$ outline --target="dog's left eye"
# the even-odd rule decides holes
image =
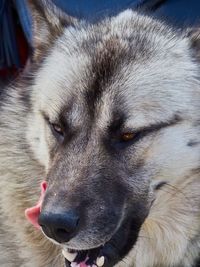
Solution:
[[[127,133],[123,133],[120,138],[121,138],[121,141],[128,142],[126,141],[130,141],[134,139],[136,135],[134,133],[130,132],[130,134],[128,131]]]

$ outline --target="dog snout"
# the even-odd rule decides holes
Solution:
[[[66,212],[55,213],[51,212],[42,212],[39,217],[39,223],[42,228],[43,232],[50,238],[60,243],[68,242],[74,235],[78,227],[79,221],[79,216],[76,211],[70,211]]]

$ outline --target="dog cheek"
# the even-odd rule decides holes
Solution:
[[[47,171],[49,167],[50,158],[49,156],[50,152],[49,151],[49,147],[46,139],[47,131],[46,126],[42,117],[43,116],[37,115],[39,117],[35,118],[33,114],[33,116],[29,116],[27,129],[26,136],[30,149],[32,152],[35,158],[45,169]]]

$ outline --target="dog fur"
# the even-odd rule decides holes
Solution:
[[[49,1],[28,1],[33,17],[34,50],[32,61],[18,81],[3,92],[0,109],[0,267],[37,267],[64,266],[64,259],[61,253],[61,245],[53,243],[26,221],[23,211],[38,201],[40,182],[46,178],[51,186],[48,193],[52,201],[52,191],[60,192],[62,186],[70,191],[65,204],[73,203],[72,195],[81,200],[92,194],[95,185],[105,188],[106,181],[111,192],[110,183],[115,184],[114,174],[120,178],[120,186],[130,189],[134,203],[142,203],[141,206],[148,214],[140,229],[137,240],[126,256],[114,266],[121,267],[194,267],[200,255],[200,85],[199,58],[200,38],[198,31],[182,32],[174,31],[163,23],[130,10],[125,11],[117,16],[92,24],[70,18],[52,5]],[[108,157],[102,146],[102,136],[108,137],[107,131],[116,110],[118,118],[123,113],[125,118],[124,127],[132,132],[145,132],[144,136],[125,150],[120,150],[120,160],[117,164],[113,159],[116,150],[115,138],[110,148],[110,138],[105,145],[111,150],[114,146],[114,152]],[[68,150],[60,152],[57,142],[51,131],[47,121],[57,122],[62,111],[67,114],[69,129],[73,127],[83,134],[68,146]],[[91,207],[94,216],[79,236],[67,246],[78,249],[92,247],[107,235],[103,232],[94,235],[95,210],[100,202],[105,210],[105,203],[94,196],[95,205]],[[96,182],[99,165],[106,166],[105,183]],[[56,203],[62,201],[63,197],[61,193]],[[77,191],[83,190],[83,195],[79,197]],[[87,145],[82,141],[87,134]],[[123,213],[124,209],[120,203],[119,208]],[[111,228],[112,222],[106,217]],[[127,177],[127,169],[132,171]],[[47,198],[44,207],[50,202]],[[158,124],[160,129],[154,129]]]

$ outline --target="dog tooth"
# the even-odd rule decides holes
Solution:
[[[76,252],[72,253],[68,251],[64,250],[62,250],[62,253],[65,258],[70,262],[73,262],[75,259],[77,255],[77,253]]]
[[[69,265],[72,267],[79,267],[81,265],[76,263],[77,262],[73,262]]]
[[[103,256],[99,257],[98,257],[96,261],[96,263],[98,267],[102,267],[104,265],[105,261],[105,257]]]

